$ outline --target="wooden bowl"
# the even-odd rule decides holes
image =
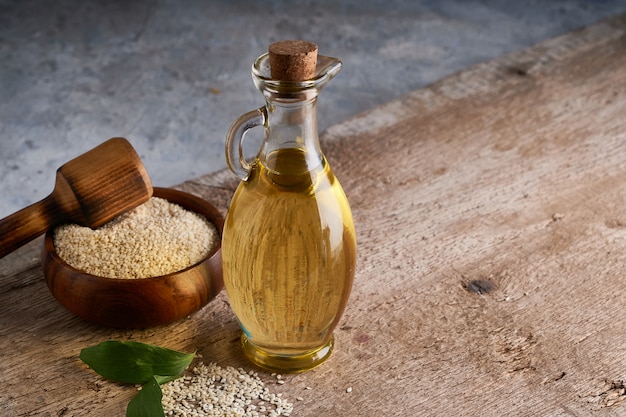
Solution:
[[[91,322],[110,327],[129,328],[146,328],[175,322],[202,308],[220,292],[223,287],[220,244],[202,261],[186,269],[167,275],[156,277],[133,279],[110,278],[92,275],[76,269],[69,265],[56,254],[53,241],[53,231],[46,234],[41,254],[43,270],[48,287],[55,298],[67,309],[78,316]],[[153,195],[167,200],[193,212],[203,215],[216,226],[221,237],[224,221],[219,211],[206,201],[200,198],[178,190],[155,187]]]

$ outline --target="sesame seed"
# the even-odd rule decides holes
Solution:
[[[219,241],[219,235],[215,226],[202,215],[187,210],[162,198],[153,197],[145,203],[126,213],[119,216],[97,229],[71,224],[59,226],[54,231],[54,246],[59,256],[67,263],[75,268],[94,275],[115,278],[144,278],[164,275],[182,270],[204,259]]]
[[[347,393],[351,393],[352,391],[352,387],[348,387],[346,390]]]
[[[268,389],[256,373],[249,373],[242,369],[237,369],[230,367],[222,368],[215,364],[201,364],[193,368],[191,378],[180,378],[162,385],[163,398],[162,402],[165,414],[169,416],[195,416],[199,417],[220,416],[260,417],[275,416],[289,416],[293,410],[293,405],[282,397],[282,393],[274,394]]]

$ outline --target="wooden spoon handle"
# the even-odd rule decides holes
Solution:
[[[45,232],[52,226],[54,226],[56,206],[55,202],[52,196],[48,197],[0,220],[0,259]]]

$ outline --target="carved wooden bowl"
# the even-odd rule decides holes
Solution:
[[[56,254],[51,230],[46,234],[41,254],[44,274],[48,287],[55,298],[67,309],[81,318],[104,326],[124,328],[147,328],[171,323],[181,319],[202,308],[218,294],[223,287],[221,259],[221,248],[219,243],[207,257],[198,263],[178,272],[158,277],[121,279],[97,276],[86,273],[70,266]],[[221,238],[224,220],[219,211],[206,201],[193,195],[178,190],[155,187],[153,195],[167,200],[204,216],[215,225]]]

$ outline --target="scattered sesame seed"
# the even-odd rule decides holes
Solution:
[[[256,373],[249,373],[244,370],[231,367],[222,368],[215,364],[204,364],[200,363],[192,369],[192,374],[190,378],[181,378],[167,383],[162,386],[163,397],[162,402],[165,415],[183,417],[191,416],[204,417],[232,416],[243,417],[267,417],[290,416],[294,406],[282,397],[281,393],[271,393]]]
[[[347,393],[351,393],[352,391],[352,387],[348,387],[346,390]]]

